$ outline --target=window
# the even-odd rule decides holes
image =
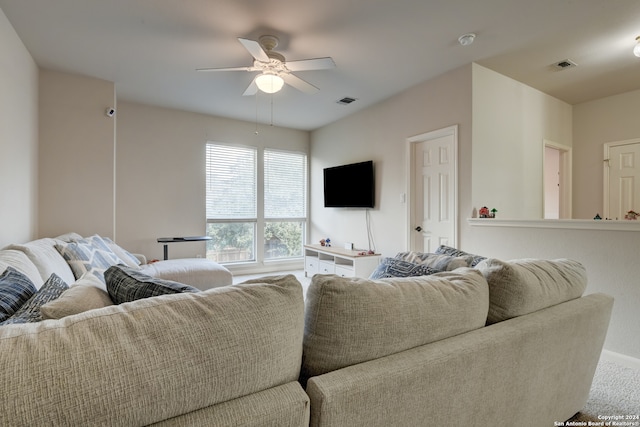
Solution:
[[[264,255],[265,259],[289,258],[302,256],[303,243],[307,212],[307,160],[306,155],[299,153],[270,150],[264,150],[264,209],[265,227],[264,236],[265,240]]]
[[[207,257],[219,263],[254,262],[302,257],[307,215],[307,155],[302,153],[269,149],[261,150],[262,162],[258,163],[259,152],[257,148],[212,143],[208,143],[206,150],[206,192],[207,234],[213,238],[207,244]],[[262,202],[258,204],[259,196]]]
[[[207,257],[219,263],[255,260],[255,240],[257,217],[257,152],[255,148],[213,144],[207,144],[206,155],[206,199],[207,233],[213,239],[207,243]]]

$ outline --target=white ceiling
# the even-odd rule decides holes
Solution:
[[[636,0],[58,0],[0,0],[0,6],[38,65],[43,68],[81,74],[115,82],[118,99],[246,120],[306,130],[315,129],[380,101],[421,82],[474,61],[572,104],[640,88],[640,60],[631,53],[640,32],[640,1]],[[331,56],[338,66],[331,70],[299,72],[295,74],[321,89],[317,95],[306,95],[288,86],[274,96],[242,97],[254,74],[245,72],[198,73],[195,68],[249,66],[253,60],[236,38],[256,39],[266,33],[281,38],[277,50],[289,60]],[[474,44],[464,47],[457,43],[458,36],[470,32],[478,34]],[[579,66],[557,72],[551,65],[568,58]],[[358,99],[346,107],[335,102],[345,96]]]

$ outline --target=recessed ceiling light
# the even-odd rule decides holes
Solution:
[[[463,35],[458,38],[459,43],[463,46],[467,46],[472,44],[475,40],[476,34],[472,33],[468,33]]]

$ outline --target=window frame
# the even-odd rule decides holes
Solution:
[[[205,212],[206,224],[231,223],[254,223],[253,259],[242,261],[222,262],[226,267],[257,266],[269,264],[300,263],[304,257],[304,247],[308,233],[309,221],[309,156],[307,152],[301,150],[265,147],[211,141],[207,141],[205,149],[206,153],[205,164],[208,168],[208,146],[213,145],[244,148],[255,150],[256,156],[255,168],[256,172],[256,218],[209,218]],[[303,202],[304,216],[271,217],[265,218],[265,185],[266,177],[265,158],[268,152],[280,152],[304,156],[304,177]],[[302,230],[300,256],[286,257],[265,258],[266,235],[266,224],[274,222],[302,222]],[[205,169],[205,182],[208,188],[209,173]]]

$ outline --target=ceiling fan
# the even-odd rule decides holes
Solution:
[[[201,68],[196,71],[239,71],[260,72],[247,88],[243,94],[245,96],[255,95],[258,90],[268,93],[274,93],[279,91],[285,83],[307,94],[314,94],[320,90],[316,87],[293,74],[294,71],[304,71],[330,69],[336,67],[333,59],[329,57],[292,61],[286,61],[283,55],[272,50],[280,43],[277,37],[270,35],[263,35],[257,41],[241,38],[237,38],[253,57],[254,61],[252,66],[244,67],[218,68]]]

